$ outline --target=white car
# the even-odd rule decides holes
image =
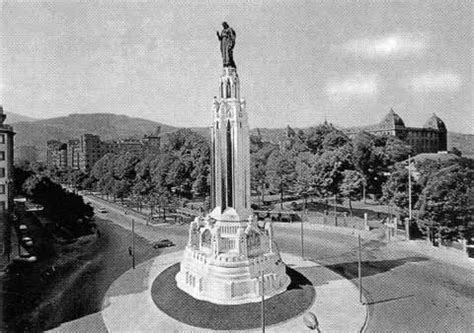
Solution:
[[[33,240],[29,237],[24,237],[23,236],[22,241],[26,246],[33,246]]]
[[[19,262],[35,262],[37,261],[37,257],[29,254],[23,254],[18,257],[17,257],[12,260]]]
[[[109,212],[103,207],[100,207],[98,210],[99,213],[103,213],[104,214]]]

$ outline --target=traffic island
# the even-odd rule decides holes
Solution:
[[[176,286],[175,276],[179,269],[182,252],[175,252],[161,255],[143,263],[125,273],[113,283],[107,292],[103,302],[102,319],[108,332],[131,331],[176,332],[207,332],[211,330],[226,331],[251,331],[255,332],[260,330],[260,303],[224,306],[198,300],[177,297],[181,296],[190,297]],[[304,320],[310,312],[316,316],[321,331],[361,331],[366,323],[367,317],[367,307],[360,304],[358,288],[351,282],[327,268],[309,260],[304,260],[291,254],[281,253],[282,258],[289,268],[288,272],[293,282],[285,292],[265,300],[266,332],[310,331]],[[74,328],[81,327],[81,323],[76,321]],[[63,330],[72,327],[64,324]],[[317,274],[316,280],[313,274]],[[318,283],[314,284],[315,279]]]
[[[220,330],[239,330],[254,329],[261,326],[261,302],[233,305],[220,305],[200,300],[194,298],[177,287],[175,276],[179,271],[181,264],[177,263],[164,270],[161,274],[157,276],[152,285],[151,292],[152,299],[158,308],[172,318],[188,325],[207,329]],[[265,324],[271,326],[286,321],[303,313],[310,308],[313,303],[315,295],[315,290],[310,281],[297,271],[287,267],[286,274],[290,277],[291,282],[286,291],[265,300]]]

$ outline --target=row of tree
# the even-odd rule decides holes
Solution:
[[[424,233],[435,230],[441,238],[446,239],[470,238],[474,236],[473,218],[474,214],[474,160],[465,158],[457,158],[444,161],[427,160],[411,163],[409,167],[407,163],[400,163],[395,165],[388,181],[383,186],[383,200],[397,209],[401,216],[408,216],[409,203],[408,180],[411,176],[411,198],[413,210],[412,214],[415,218],[418,225]],[[407,168],[411,169],[411,174]]]
[[[408,175],[403,163],[412,152],[410,147],[394,136],[376,136],[363,131],[351,138],[328,123],[304,131],[288,128],[285,138],[278,143],[266,142],[258,135],[250,137],[251,169],[251,191],[258,195],[263,203],[268,193],[279,193],[282,202],[285,195],[290,194],[294,197],[307,198],[311,196],[339,201],[345,198],[352,210],[351,202],[370,196],[394,206],[401,217],[407,216]],[[183,129],[168,135],[159,154],[139,158],[129,153],[120,155],[108,154],[96,163],[90,173],[86,174],[79,171],[74,171],[56,174],[60,181],[85,189],[100,191],[117,199],[132,197],[136,201],[161,206],[173,204],[180,199],[203,198],[209,195],[210,155],[209,140],[188,129]],[[413,206],[422,221],[439,221],[453,230],[453,217],[457,226],[466,225],[468,210],[460,204],[466,201],[472,184],[465,181],[458,186],[456,197],[462,194],[458,213],[453,213],[450,204],[443,205],[443,200],[452,192],[442,195],[434,194],[436,188],[445,188],[437,182],[443,179],[447,182],[457,183],[459,177],[472,177],[470,166],[466,163],[434,166],[424,162],[418,165],[420,178],[413,183]],[[434,214],[436,206],[440,212]]]
[[[15,167],[15,193],[22,194],[27,196],[34,202],[44,207],[43,213],[54,223],[58,231],[62,231],[62,235],[75,237],[90,233],[92,225],[93,208],[89,205],[85,204],[82,197],[66,191],[57,183],[51,180],[44,169],[25,168]]]
[[[182,129],[167,135],[160,153],[142,157],[129,153],[119,155],[113,154],[107,154],[97,162],[88,174],[78,170],[72,170],[68,172],[55,172],[58,181],[72,185],[80,189],[85,189],[99,191],[116,199],[133,198],[136,202],[147,203],[153,206],[167,206],[174,203],[179,199],[190,199],[196,197],[204,197],[209,195],[210,153],[208,140],[189,129]]]
[[[412,149],[394,136],[375,136],[368,133],[362,132],[351,139],[341,131],[328,124],[324,124],[305,131],[296,132],[288,128],[287,139],[277,145],[262,141],[260,137],[252,137],[252,185],[254,190],[259,192],[263,196],[267,187],[272,191],[280,193],[281,197],[286,193],[292,193],[303,198],[312,195],[328,199],[332,197],[336,199],[344,197],[350,201],[362,199],[367,192],[379,199],[382,195],[382,186],[386,180],[391,166],[395,163],[407,159]]]

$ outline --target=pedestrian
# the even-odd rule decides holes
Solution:
[[[128,249],[129,255],[132,256],[133,255],[133,251],[131,245]]]
[[[101,237],[101,233],[99,229],[97,229],[97,237],[100,238]]]

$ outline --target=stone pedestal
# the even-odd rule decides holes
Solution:
[[[285,291],[290,282],[289,278],[286,274],[286,268],[273,241],[272,228],[270,222],[259,226],[252,216],[248,221],[220,221],[213,218],[212,213],[204,218],[197,218],[191,223],[189,239],[181,265],[181,269],[176,278],[178,287],[197,299],[204,300],[219,304],[240,304],[261,301],[261,277],[263,273],[265,297],[270,297]]]

